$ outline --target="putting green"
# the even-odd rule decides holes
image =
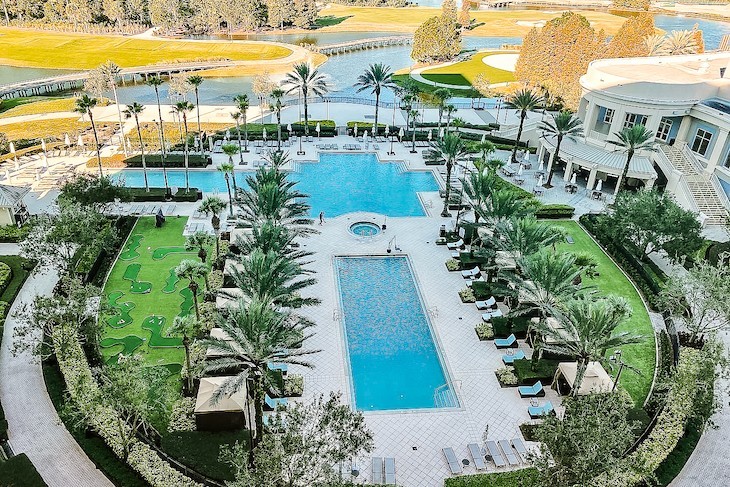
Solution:
[[[141,269],[141,264],[137,263],[133,263],[128,265],[124,273],[123,279],[131,281],[130,292],[134,294],[143,294],[148,293],[152,290],[152,285],[150,282],[142,281],[138,281],[137,278]]]
[[[106,338],[101,341],[100,345],[105,352],[110,349],[113,354],[106,359],[106,363],[111,364],[117,363],[120,354],[127,356],[131,355],[132,353],[144,343],[143,339],[135,335],[130,335],[120,338]]]
[[[180,306],[180,311],[179,316],[183,317],[189,315],[193,309],[194,305],[193,293],[187,286],[181,290],[179,294],[183,296],[183,300]]]
[[[140,255],[137,250],[141,245],[142,235],[133,235],[129,237],[129,238],[123,250],[118,257],[122,260],[132,260]]]
[[[163,248],[158,248],[153,251],[152,256],[153,260],[160,260],[171,254],[182,253],[196,254],[192,252],[185,249],[185,247],[161,247]]]
[[[118,301],[125,293],[120,291],[109,293],[108,299],[110,306],[118,311],[118,314],[107,317],[107,323],[114,328],[121,328],[133,322],[133,319],[130,314],[131,310],[135,308],[135,303],[128,301],[119,304]]]
[[[175,272],[175,268],[172,268],[168,277],[166,281],[165,286],[162,290],[163,293],[174,293],[176,288],[177,284],[180,280]]]
[[[142,329],[148,330],[152,333],[149,342],[149,347],[180,347],[183,345],[181,339],[176,337],[165,337],[161,335],[161,333],[165,323],[165,317],[153,315],[146,318],[141,325]]]

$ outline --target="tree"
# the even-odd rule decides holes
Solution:
[[[631,307],[624,298],[613,296],[608,298],[596,299],[573,299],[563,304],[563,308],[553,308],[551,312],[561,324],[560,328],[551,327],[546,321],[542,320],[535,326],[536,331],[545,338],[541,344],[541,349],[555,354],[573,357],[577,360],[577,370],[571,393],[574,398],[578,395],[587,368],[590,362],[603,362],[607,351],[612,351],[625,345],[637,343],[643,340],[645,336],[632,334],[628,331],[616,332],[617,328],[631,316]]]
[[[511,159],[512,163],[516,163],[517,161],[516,155],[523,129],[524,121],[527,115],[527,112],[533,110],[545,100],[534,91],[528,88],[522,88],[511,96],[507,103],[507,107],[520,111],[520,121],[516,139],[513,149]]]
[[[209,270],[207,266],[203,263],[188,259],[184,259],[174,270],[176,276],[181,279],[188,279],[188,288],[192,294],[196,316],[196,320],[200,322],[200,314],[198,300],[198,296],[199,286],[198,281],[202,279],[206,280],[206,288],[207,286],[207,277]]]
[[[123,125],[121,106],[118,101],[117,86],[117,79],[122,69],[112,61],[108,60],[96,69],[106,84],[108,89],[111,89],[113,94],[118,115],[120,135],[120,140],[125,154],[127,154],[127,150],[124,138],[124,123]]]
[[[218,170],[223,173],[227,188],[229,199],[229,206],[230,216],[233,216],[233,205],[234,199],[231,190],[231,185],[230,181],[232,178],[235,186],[234,164],[228,163],[223,163],[218,166]],[[226,146],[231,147],[236,147],[231,144],[226,144]],[[229,150],[230,153],[229,158],[235,153]]]
[[[556,164],[559,160],[560,149],[562,142],[565,137],[572,140],[583,135],[582,122],[577,116],[568,111],[561,111],[551,115],[551,119],[541,121],[538,128],[549,135],[553,136],[557,139],[554,152],[550,162],[550,169],[545,187],[552,187],[551,183]]]
[[[286,173],[280,170],[278,164],[274,163],[271,168],[261,168],[252,176],[247,176],[246,180],[249,190],[240,192],[236,201],[241,211],[243,219],[248,222],[258,222],[270,220],[280,224],[295,225],[309,225],[312,221],[309,214],[311,208],[306,202],[307,195],[295,189],[297,182],[289,180]],[[286,161],[286,154],[275,152],[281,156],[282,161]]]
[[[652,36],[655,30],[653,17],[647,13],[642,13],[637,15],[633,15],[627,18],[618,31],[612,38],[608,44],[605,51],[601,57],[608,58],[641,57],[648,55],[647,47],[644,41],[648,36]]]
[[[507,219],[523,217],[535,212],[533,211],[538,203],[533,199],[526,199],[516,192],[509,189],[495,189],[494,183],[481,186],[480,189],[486,192],[480,197],[483,204],[475,208],[476,215],[484,220],[483,225],[491,227],[494,232],[498,232],[499,228],[499,223]],[[495,173],[494,177],[499,181],[499,177]],[[495,233],[495,237],[498,237],[498,233]]]
[[[200,154],[203,155],[204,149],[201,126],[200,117],[200,108],[199,93],[199,89],[203,82],[204,78],[198,75],[194,75],[187,78],[187,82],[193,87],[195,96],[195,103],[197,115],[197,123],[198,135],[200,142]]]
[[[168,335],[181,335],[183,346],[185,350],[186,370],[186,386],[188,393],[192,393],[194,389],[194,378],[193,369],[191,363],[191,349],[192,341],[200,332],[204,325],[196,320],[191,315],[185,316],[176,316],[173,321],[172,325],[168,331]]]
[[[241,115],[242,122],[244,127],[244,145],[243,152],[248,152],[248,140],[247,117],[247,111],[250,105],[249,99],[247,94],[241,94],[234,97],[235,104]],[[240,130],[237,130],[238,140],[240,147]]]
[[[252,443],[254,448],[261,442],[263,435],[263,404],[266,391],[278,389],[277,380],[269,368],[268,363],[283,363],[311,367],[304,357],[319,352],[300,348],[310,335],[305,335],[305,325],[294,322],[286,311],[273,309],[268,303],[253,299],[249,303],[239,300],[236,306],[230,307],[225,317],[221,319],[220,326],[228,336],[229,340],[224,340],[213,338],[201,340],[201,344],[224,356],[205,363],[204,369],[206,373],[236,370],[236,374],[228,378],[214,394],[213,400],[216,401],[231,395],[245,387],[253,397],[256,433]]]
[[[187,119],[187,113],[193,110],[194,106],[189,102],[186,101],[176,102],[174,109],[182,118],[184,130],[184,157],[185,171],[186,193],[190,191],[189,176],[189,162],[188,158],[189,152],[189,143]]]
[[[293,23],[296,26],[300,28],[309,28],[315,24],[317,17],[317,6],[315,0],[295,0],[294,4],[296,12]]]
[[[695,54],[699,52],[700,48],[697,42],[697,39],[693,30],[683,30],[679,31],[673,31],[665,37],[663,52],[666,55],[680,55]]]
[[[325,75],[320,73],[309,63],[298,63],[293,66],[293,70],[287,74],[283,82],[284,86],[289,86],[287,93],[291,93],[296,91],[301,92],[304,108],[305,135],[309,136],[308,111],[308,97],[310,92],[315,95],[320,97],[327,93],[329,90]]]
[[[268,95],[277,85],[271,80],[269,73],[266,71],[253,77],[252,85],[252,92],[257,96],[261,113],[260,123],[263,127],[264,122],[264,101]]]
[[[163,84],[164,81],[158,76],[153,76],[147,79],[147,84],[153,87],[155,93],[158,111],[159,122],[161,142],[161,153],[163,161],[163,170],[164,168],[164,159],[166,155],[166,146],[164,131],[164,124],[162,115],[160,99],[159,92],[159,86]],[[165,174],[165,185],[167,189],[167,180]]]
[[[556,243],[564,237],[564,233],[560,228],[538,220],[533,215],[515,218],[498,222],[494,233],[500,237],[495,240],[496,247],[501,250],[509,252],[515,256],[528,255],[534,254],[540,250]]]
[[[276,114],[277,122],[277,150],[281,151],[281,114],[283,106],[282,99],[285,93],[282,89],[277,87],[271,92],[270,96],[272,99],[272,103],[270,109]]]
[[[471,24],[470,12],[472,5],[469,0],[463,0],[461,5],[461,9],[459,17],[459,23],[462,29],[467,29]]]
[[[640,124],[628,127],[624,127],[619,132],[613,133],[618,140],[609,142],[621,148],[626,152],[627,156],[620,179],[618,190],[619,194],[624,189],[631,161],[636,151],[644,150],[651,151],[655,151],[656,149],[653,141],[654,137],[653,133]]]
[[[186,237],[185,244],[185,249],[189,251],[198,250],[197,254],[202,263],[206,263],[208,252],[208,248],[214,243],[213,241],[214,237],[206,232],[202,231],[198,231]]]
[[[438,139],[431,143],[431,158],[446,165],[446,181],[444,206],[441,215],[443,217],[450,217],[449,209],[451,190],[451,173],[455,164],[457,164],[467,155],[468,151],[462,139],[458,134],[446,133],[443,138]]]
[[[479,219],[484,210],[485,199],[488,199],[495,189],[497,175],[482,167],[469,173],[468,177],[461,178],[463,194],[467,196],[469,204],[474,210],[475,223],[479,223]]]
[[[444,109],[446,108],[446,101],[453,96],[452,92],[446,88],[439,88],[434,90],[430,97],[432,99],[438,110],[438,116],[437,131],[440,138],[441,130],[441,126]]]
[[[95,98],[91,98],[85,94],[76,100],[74,111],[86,116],[88,114],[94,136],[95,143],[95,147],[98,163],[100,176],[103,176],[103,167],[100,152],[100,146],[95,123],[93,117],[93,108],[97,106],[98,100]]]
[[[381,92],[383,88],[393,89],[395,84],[392,78],[392,74],[390,66],[380,63],[370,64],[368,69],[366,69],[364,73],[359,76],[357,81],[354,86],[357,87],[358,93],[368,89],[372,89],[371,93],[375,94],[376,99],[375,108],[374,130],[373,134],[377,136],[378,126],[379,102]]]
[[[691,335],[691,342],[704,339],[705,335],[713,335],[717,332],[727,329],[730,324],[730,301],[728,297],[730,289],[730,266],[727,254],[722,254],[719,259],[716,266],[705,260],[701,260],[687,270],[683,269],[672,274],[663,288],[660,295],[662,307],[671,313],[672,320]]]
[[[321,395],[309,403],[295,403],[284,411],[277,411],[270,416],[268,431],[254,453],[254,469],[248,468],[247,452],[239,446],[225,449],[223,455],[237,473],[235,481],[245,485],[283,485],[295,487],[326,486],[342,485],[334,466],[372,451],[374,446],[372,432],[368,429],[361,412],[353,411],[348,405],[340,404],[341,393],[330,393],[328,399]]]
[[[68,205],[91,206],[95,212],[103,213],[107,207],[108,204],[116,200],[125,201],[129,201],[130,197],[129,190],[123,186],[122,182],[114,180],[108,176],[98,176],[88,173],[78,173],[69,177],[60,189],[57,200],[61,206]]]
[[[126,118],[134,117],[134,118],[140,146],[141,154],[141,159],[143,171],[145,190],[149,193],[149,188],[146,163],[145,158],[144,142],[142,136],[139,121],[139,114],[146,108],[139,103],[135,102],[130,105],[129,104],[124,112]]]
[[[456,107],[452,104],[448,104],[444,109],[446,113],[446,129],[447,133],[450,129],[451,123],[451,118],[453,114],[453,113],[457,111]]]
[[[419,26],[414,34],[413,46],[411,54],[411,58],[418,62],[424,62],[428,63],[449,61],[458,55],[461,50],[461,38],[460,29],[455,17],[453,18],[443,15],[429,18],[424,23]]]
[[[211,215],[211,222],[216,238],[216,260],[218,260],[220,253],[220,244],[219,240],[220,226],[220,213],[225,209],[226,205],[223,200],[216,196],[209,196],[204,199],[198,209],[200,212]]]

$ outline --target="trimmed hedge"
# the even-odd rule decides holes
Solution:
[[[236,441],[248,445],[249,437],[246,431],[240,430],[238,431],[208,432],[204,431],[180,431],[172,432],[162,437],[161,446],[165,452],[185,465],[210,478],[221,481],[229,481],[234,480],[234,473],[228,464],[220,461],[220,449],[223,444],[233,446]]]
[[[573,217],[575,210],[575,208],[569,205],[557,204],[550,204],[542,206],[535,211],[536,218],[541,219],[569,219]]]
[[[510,334],[514,334],[518,339],[522,339],[526,338],[527,330],[529,326],[529,318],[522,316],[517,316],[513,317],[502,317],[492,318],[491,321],[493,328],[495,338],[507,338]]]
[[[201,156],[197,154],[188,154],[188,168],[204,168],[213,163],[209,157]],[[185,168],[185,158],[183,154],[168,154],[164,160],[166,168]],[[162,157],[158,154],[145,155],[145,163],[148,168],[162,168]],[[135,155],[124,160],[124,163],[131,168],[142,168],[141,155]]]
[[[458,477],[448,478],[444,480],[444,487],[517,487],[538,485],[539,477],[538,471],[533,467],[507,472],[467,475]]]
[[[552,382],[560,360],[539,359],[533,372],[530,360],[518,360],[514,361],[514,369],[520,385],[532,385],[539,380],[544,384]]]
[[[24,452],[11,458],[5,462],[0,462],[0,486],[25,487],[47,487],[47,485],[37,471],[35,467]]]
[[[128,188],[130,197],[132,202],[165,202],[166,191],[165,188],[151,188],[148,192],[143,188]],[[202,199],[203,196],[201,191],[197,188],[191,187],[189,192],[186,192],[185,188],[178,188],[178,191],[172,195],[172,202],[194,202]]]
[[[1,227],[0,228],[0,243],[17,243],[25,239],[28,234],[30,230],[30,227],[26,225],[19,227],[15,225],[6,225]]]
[[[0,262],[0,295],[4,292],[7,287],[12,279],[13,276],[11,268],[6,264],[4,262]]]

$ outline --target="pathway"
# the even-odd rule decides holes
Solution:
[[[72,485],[87,487],[113,487],[112,483],[95,466],[79,446],[60,420],[48,395],[43,378],[41,364],[27,353],[12,355],[13,332],[17,322],[11,315],[23,305],[31,303],[36,295],[50,295],[58,277],[52,271],[45,274],[33,273],[25,283],[11,309],[6,320],[0,356],[0,396],[9,427],[8,433],[14,453],[26,453],[49,487],[66,487]],[[0,253],[12,251],[12,246],[1,245]]]

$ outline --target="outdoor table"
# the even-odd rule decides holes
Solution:
[[[565,191],[570,193],[572,194],[577,192],[577,185],[571,184],[566,184],[565,187]]]
[[[502,167],[502,171],[505,175],[509,176],[513,176],[516,172],[514,169],[509,166],[506,165]]]
[[[591,195],[592,199],[596,199],[599,200],[603,199],[603,194],[601,191],[593,190]]]
[[[532,165],[531,162],[527,161],[521,161],[520,163],[523,167],[524,168],[530,170]]]

